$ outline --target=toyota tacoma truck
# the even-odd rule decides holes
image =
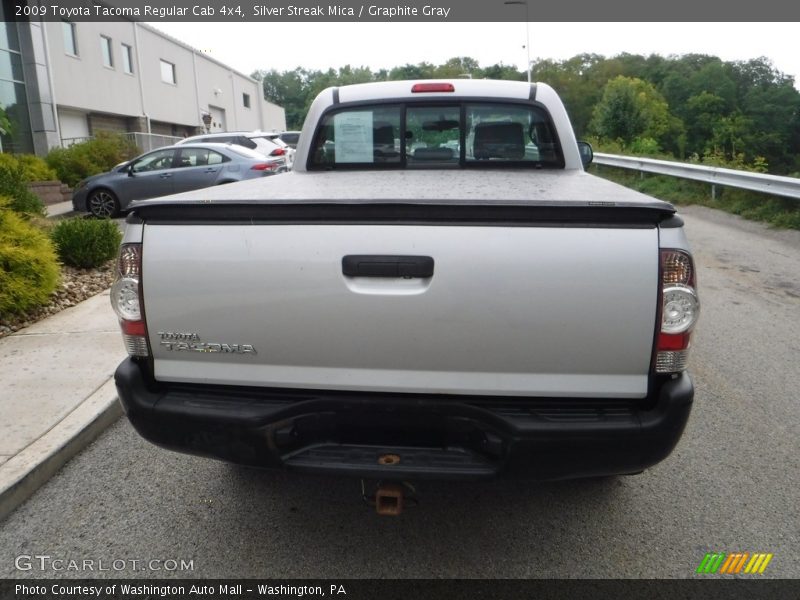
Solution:
[[[313,101],[300,136],[293,173],[138,202],[128,217],[111,296],[129,356],[115,372],[119,398],[131,423],[143,437],[163,447],[241,464],[393,481],[519,477],[542,480],[638,473],[665,458],[677,444],[690,413],[694,389],[686,369],[691,333],[699,312],[694,266],[681,220],[672,205],[586,173],[592,149],[577,142],[563,103],[548,84],[502,81],[425,81],[371,83],[326,89]]]

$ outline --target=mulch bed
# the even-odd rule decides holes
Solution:
[[[100,267],[93,269],[79,269],[63,265],[61,272],[61,283],[52,296],[48,304],[18,315],[0,315],[0,338],[7,336],[83,301],[109,288],[113,282],[116,260],[112,259]]]

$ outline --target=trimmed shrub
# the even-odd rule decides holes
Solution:
[[[20,313],[47,303],[58,284],[60,271],[55,251],[52,242],[46,234],[15,212],[8,208],[9,199],[0,197],[0,316]]]
[[[0,162],[0,195],[6,197],[5,208],[29,215],[45,216],[46,212],[43,204],[39,198],[28,189],[25,168],[19,161],[4,159]],[[9,156],[1,153],[0,156]]]
[[[94,268],[115,257],[123,235],[114,221],[82,218],[74,218],[60,221],[52,230],[51,236],[56,246],[59,256],[64,263],[81,268]]]
[[[18,166],[22,168],[22,178],[27,183],[38,181],[50,181],[58,179],[57,173],[47,165],[44,160],[34,155],[26,154],[16,154],[0,153],[0,167],[9,168],[15,168]]]
[[[139,151],[135,144],[122,135],[110,132],[101,131],[96,134],[94,139],[73,145],[67,148],[56,148],[50,151],[46,158],[47,165],[57,173],[58,179],[74,188],[81,180],[92,175],[108,171],[116,165],[138,155]]]

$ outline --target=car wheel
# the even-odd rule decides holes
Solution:
[[[100,189],[91,193],[87,202],[87,208],[92,215],[98,218],[112,218],[117,216],[120,211],[119,201],[113,193],[105,189]]]

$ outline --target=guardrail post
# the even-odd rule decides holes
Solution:
[[[714,202],[716,199],[716,186],[717,185],[713,184],[711,186],[711,197]]]

